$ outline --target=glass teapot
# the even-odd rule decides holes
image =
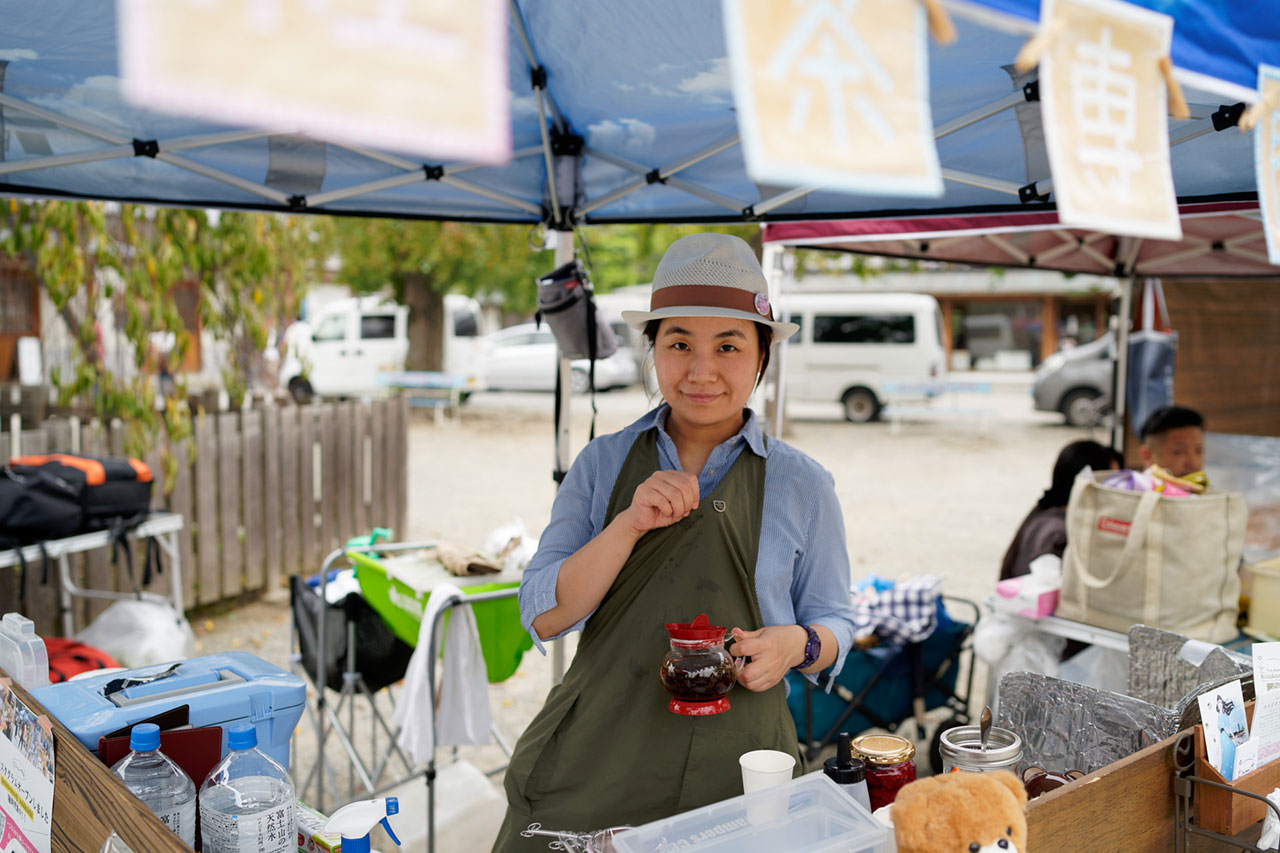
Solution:
[[[731,656],[726,649],[727,629],[722,626],[711,625],[706,614],[700,614],[692,623],[669,623],[665,625],[670,638],[670,650],[661,663],[659,673],[661,682],[672,697],[667,708],[674,713],[692,716],[714,715],[728,710],[730,706],[727,695],[735,682],[742,663]]]

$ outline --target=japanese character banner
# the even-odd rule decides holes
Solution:
[[[1040,89],[1046,141],[1059,217],[1064,225],[1089,228],[1119,234],[1170,240],[1182,237],[1170,162],[1166,104],[1167,93],[1159,62],[1170,53],[1172,18],[1116,0],[1045,0],[1040,26],[1053,34],[1040,61]]]
[[[433,0],[377,0],[370,2],[271,0],[123,0],[119,3],[121,87],[132,102],[155,109],[286,133],[301,132],[344,143],[480,162],[501,162],[510,158],[510,101],[507,72],[507,21],[505,0],[469,0],[463,3],[440,3]]]
[[[1264,219],[1264,229],[1270,262],[1280,266],[1280,67],[1265,65],[1259,67],[1258,83],[1259,95],[1267,107],[1258,118],[1255,128],[1255,161],[1259,199]]]
[[[880,195],[937,196],[944,192],[929,107],[926,17],[922,4],[913,0],[805,0],[801,2],[768,2],[764,0],[723,0],[724,20],[739,126],[748,171],[756,182],[795,186],[818,185],[839,190]]]

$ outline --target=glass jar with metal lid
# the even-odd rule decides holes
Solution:
[[[954,727],[944,731],[940,737],[940,749],[944,774],[956,770],[978,772],[987,772],[997,770],[1008,770],[1017,774],[1017,769],[1022,757],[1023,748],[1020,736],[1011,730],[995,726],[989,730],[986,750],[982,751],[980,727],[976,725]]]
[[[914,761],[915,746],[905,738],[895,735],[870,734],[854,738],[851,745],[853,750],[865,763],[865,777],[872,811],[892,803],[901,788],[915,780],[916,770]]]

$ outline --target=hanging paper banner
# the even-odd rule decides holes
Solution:
[[[1258,92],[1264,103],[1270,107],[1259,116],[1255,126],[1255,156],[1256,178],[1269,258],[1272,264],[1280,265],[1280,67],[1265,65],[1259,66],[1258,81]]]
[[[1040,60],[1040,91],[1047,149],[1052,175],[1052,191],[1061,224],[1135,236],[1171,240],[1182,237],[1170,162],[1166,104],[1166,86],[1160,68],[1161,59],[1168,56],[1172,33],[1172,18],[1116,0],[1045,0],[1041,23],[1052,35]]]
[[[470,0],[464,3],[441,3],[436,0],[306,0],[119,0],[121,86],[126,96],[141,106],[237,125],[308,134],[325,140],[415,153],[439,159],[458,157],[481,162],[501,162],[511,157],[507,62],[507,4],[502,0]]]
[[[794,186],[817,185],[839,190],[880,195],[937,196],[944,193],[929,108],[926,16],[921,3],[904,0],[773,2],[758,0],[723,0],[726,37],[747,171],[756,182]]]

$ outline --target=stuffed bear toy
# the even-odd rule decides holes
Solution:
[[[986,773],[956,772],[920,779],[905,786],[899,791],[891,810],[898,853],[1027,853],[1026,840],[1027,830],[1024,812],[1027,796],[1023,783],[1008,771]]]

